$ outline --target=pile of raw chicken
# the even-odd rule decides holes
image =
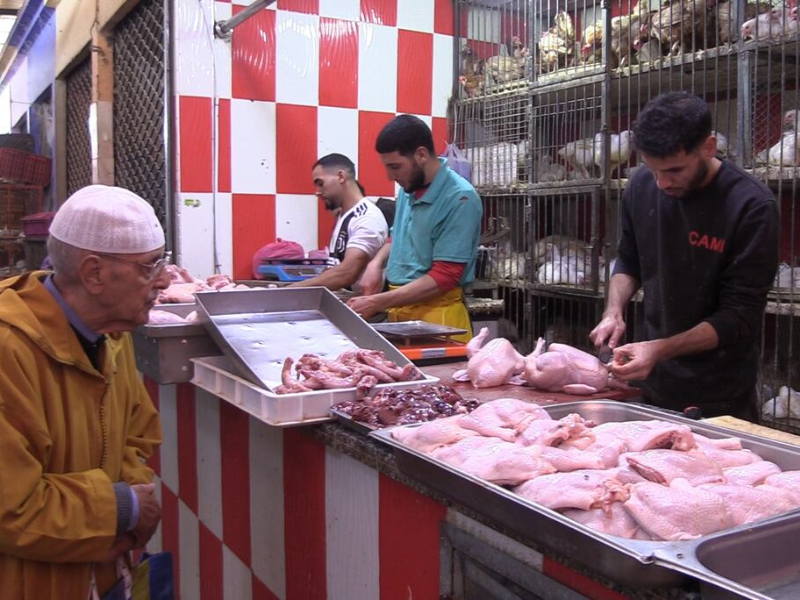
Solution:
[[[451,387],[443,385],[423,385],[415,388],[386,388],[374,396],[358,400],[338,403],[331,408],[348,415],[353,419],[376,429],[391,426],[426,422],[441,418],[462,414],[467,414],[480,405],[476,399],[465,399]]]
[[[170,274],[170,285],[160,292],[156,300],[157,304],[195,303],[195,292],[210,291],[228,291],[242,289],[250,289],[249,286],[234,283],[229,276],[220,274],[212,275],[204,280],[193,276],[184,268],[174,265],[167,265],[165,269]],[[198,321],[198,316],[196,311],[191,312],[185,317],[163,310],[155,309],[150,312],[149,325],[189,324]]]
[[[512,399],[501,399],[483,404],[470,414],[433,421],[417,427],[402,427],[392,430],[393,439],[474,476],[511,488],[518,494],[605,534],[644,540],[687,540],[800,508],[800,471],[783,471],[776,465],[743,448],[738,438],[708,439],[682,424],[656,420],[613,422],[596,425],[575,413],[554,421],[543,408],[533,403]]]
[[[626,385],[611,377],[607,366],[596,357],[568,345],[553,343],[545,352],[545,340],[540,337],[533,352],[527,358],[519,354],[510,342],[503,338],[492,339],[486,346],[482,345],[489,333],[486,327],[467,344],[466,351],[469,359],[467,368],[454,373],[453,378],[458,381],[471,381],[475,388],[497,387],[505,384],[526,385],[545,391],[560,392],[577,395],[590,395],[610,388],[627,389]]]
[[[274,390],[279,394],[300,393],[314,390],[356,388],[358,398],[364,398],[378,383],[391,383],[420,380],[424,377],[420,370],[411,363],[401,367],[392,361],[388,360],[383,352],[363,349],[356,349],[343,352],[335,359],[326,359],[314,354],[304,354],[296,363],[290,356],[285,359],[282,371],[282,384]],[[291,373],[294,364],[297,377]]]

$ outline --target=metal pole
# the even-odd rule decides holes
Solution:
[[[261,10],[273,4],[276,0],[256,0],[243,10],[229,19],[216,22],[214,28],[215,36],[222,38],[229,38],[232,34],[234,28]]]

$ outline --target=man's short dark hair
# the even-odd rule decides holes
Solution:
[[[396,152],[406,157],[411,157],[419,147],[425,147],[431,155],[435,157],[435,151],[431,129],[420,118],[407,114],[403,114],[397,116],[383,127],[376,140],[375,149],[380,154]]]
[[[708,138],[712,130],[712,121],[710,109],[704,100],[697,96],[688,92],[670,92],[658,96],[649,102],[637,117],[633,125],[633,141],[636,149],[646,155],[659,158],[670,157],[682,151],[689,153],[695,150]]]
[[[342,170],[346,172],[354,179],[356,172],[354,163],[346,156],[338,153],[332,153],[318,159],[318,161],[312,166],[312,170],[318,166],[328,169]]]

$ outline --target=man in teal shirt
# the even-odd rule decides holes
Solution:
[[[471,336],[471,326],[463,299],[463,287],[473,281],[481,226],[482,210],[481,199],[470,183],[448,167],[436,156],[431,131],[423,121],[411,115],[399,115],[383,128],[375,142],[388,177],[402,188],[398,194],[395,218],[390,239],[366,268],[361,281],[363,296],[351,299],[348,305],[365,318],[386,310],[390,321],[422,320],[465,329],[470,333],[462,338],[467,341]],[[381,293],[384,265],[390,290]]]

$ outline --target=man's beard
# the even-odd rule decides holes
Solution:
[[[323,202],[327,210],[332,212],[334,211],[338,208],[336,204],[332,201],[324,197],[322,197]]]
[[[703,161],[701,161],[697,171],[692,178],[679,194],[677,194],[673,197],[682,198],[701,188],[701,185],[709,173],[708,165]]]
[[[409,186],[403,188],[405,192],[412,193],[426,187],[425,182],[425,171],[415,163],[412,173],[411,180],[408,185]]]

